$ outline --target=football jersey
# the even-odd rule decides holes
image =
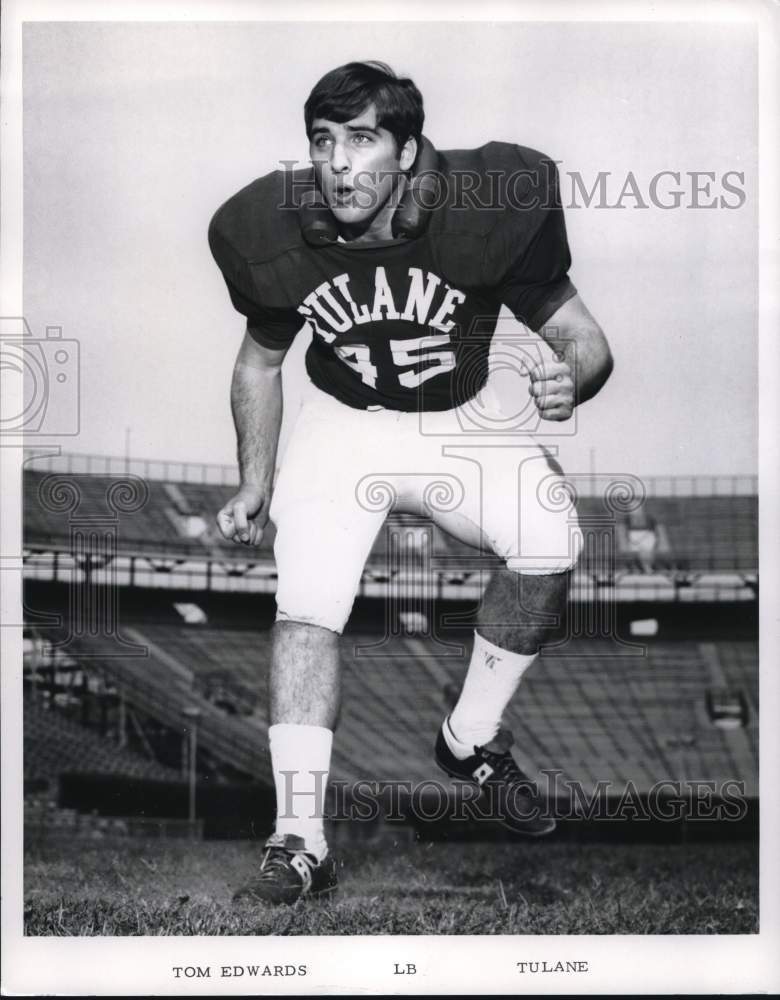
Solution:
[[[356,409],[377,406],[400,411],[443,410],[459,406],[477,394],[487,380],[490,343],[502,304],[532,330],[539,330],[560,306],[576,292],[568,277],[570,258],[554,163],[536,151],[505,143],[490,143],[476,150],[439,152],[440,195],[423,233],[416,238],[371,242],[337,242],[315,247],[308,245],[301,234],[295,193],[313,184],[311,171],[275,172],[250,184],[226,202],[212,219],[208,239],[236,309],[247,318],[249,334],[265,347],[284,350],[306,324],[313,331],[305,368],[315,386]]]

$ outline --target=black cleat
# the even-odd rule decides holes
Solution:
[[[440,769],[451,777],[478,784],[481,790],[478,802],[480,815],[497,821],[507,828],[517,833],[536,837],[551,833],[557,827],[554,818],[548,813],[545,800],[539,796],[534,782],[520,770],[510,751],[513,740],[512,733],[502,729],[491,742],[481,747],[475,746],[473,755],[461,760],[452,753],[445,739],[442,726],[435,743],[435,760]]]
[[[244,900],[275,905],[280,904],[291,904],[304,897],[312,897],[336,892],[337,886],[336,860],[329,853],[322,861],[318,861],[316,856],[306,851],[303,838],[290,834],[283,835],[272,834],[266,842],[265,850],[259,872],[251,881],[237,891],[232,898],[234,902]]]

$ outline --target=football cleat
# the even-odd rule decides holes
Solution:
[[[281,835],[275,833],[266,841],[264,854],[258,874],[234,894],[233,901],[250,901],[275,905],[295,903],[298,899],[332,893],[337,890],[337,876],[335,859],[329,854],[319,862],[314,854],[306,851],[303,838],[290,834]]]
[[[502,729],[493,740],[484,746],[475,746],[473,755],[461,760],[454,755],[447,744],[442,726],[435,743],[435,760],[440,769],[451,777],[476,783],[482,791],[476,802],[480,810],[479,815],[497,821],[512,831],[529,836],[542,836],[552,832],[556,825],[554,818],[547,813],[545,800],[539,796],[534,782],[520,770],[510,751],[513,741],[512,733]]]

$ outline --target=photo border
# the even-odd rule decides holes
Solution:
[[[9,995],[22,993],[160,995],[236,995],[235,980],[173,980],[172,966],[258,962],[307,964],[312,972],[304,979],[271,980],[267,991],[257,979],[245,987],[250,995],[370,993],[419,994],[584,993],[736,993],[780,990],[780,964],[774,944],[780,939],[780,862],[775,845],[780,837],[780,797],[778,789],[780,682],[777,608],[780,601],[780,446],[780,391],[778,213],[778,52],[780,7],[767,3],[495,3],[449,3],[442,18],[433,0],[373,3],[369,17],[363,4],[342,1],[327,8],[307,1],[290,8],[263,2],[99,2],[60,0],[5,0],[2,11],[2,242],[0,246],[0,300],[3,315],[22,315],[22,199],[21,22],[73,20],[112,21],[412,21],[752,21],[758,24],[760,93],[759,356],[759,490],[761,565],[760,617],[761,753],[760,931],[757,935],[324,937],[308,938],[25,938],[22,933],[22,634],[21,569],[21,521],[22,467],[20,446],[0,440],[2,507],[0,566],[0,649],[6,667],[2,672],[2,909],[3,991]],[[586,976],[520,977],[515,970],[515,961],[588,960]],[[393,964],[416,963],[418,974],[407,981],[392,977]],[[10,409],[21,400],[21,385],[3,403]]]

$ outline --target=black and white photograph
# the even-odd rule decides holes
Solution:
[[[778,551],[777,7],[767,4],[478,6],[334,4],[14,2],[2,10],[1,531],[4,990],[7,994],[190,995],[732,993],[780,990],[777,857]]]

